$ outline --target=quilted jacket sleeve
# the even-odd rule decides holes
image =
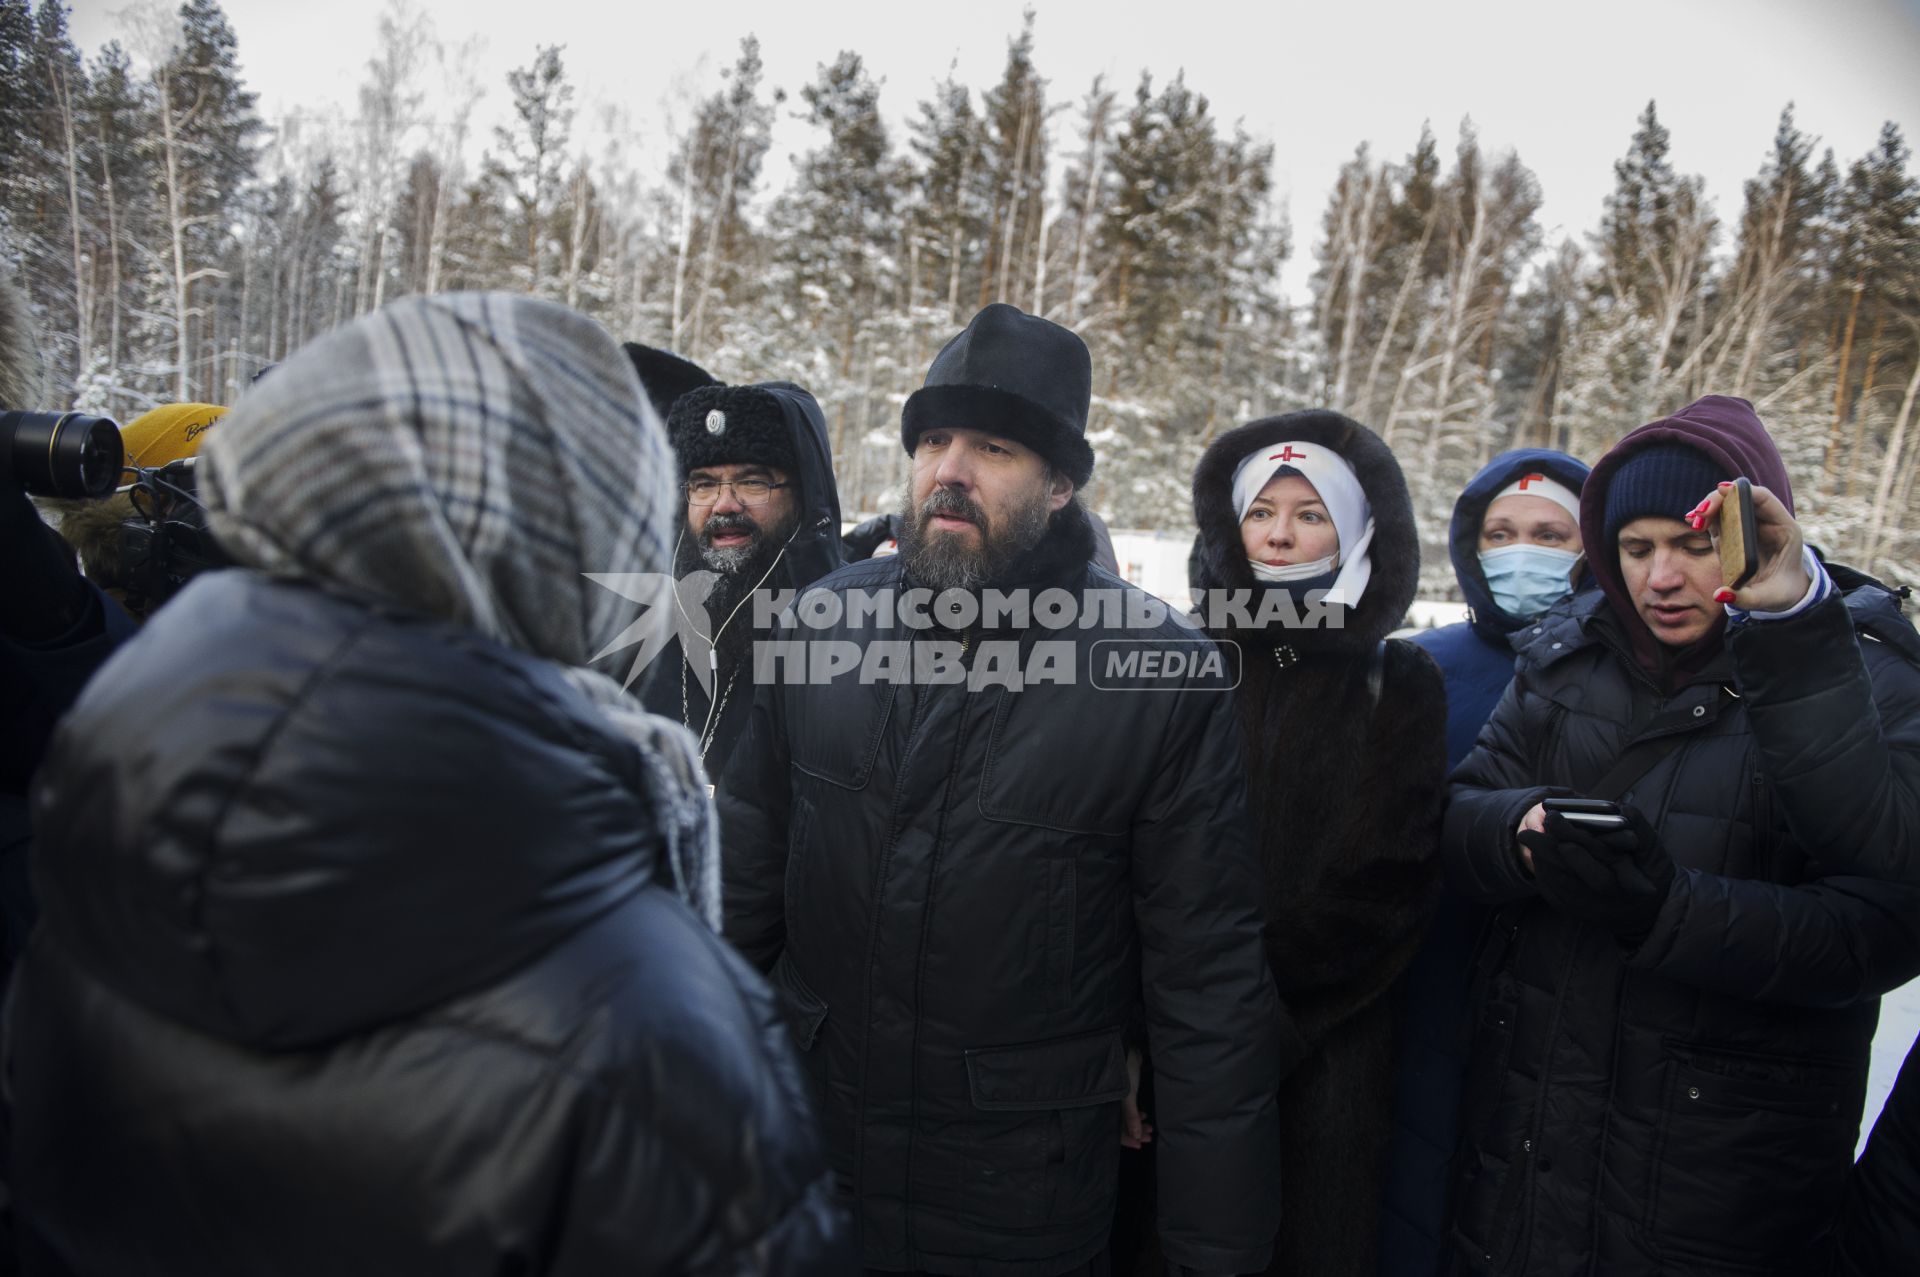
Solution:
[[[1537,891],[1519,856],[1514,833],[1528,810],[1547,796],[1568,791],[1528,783],[1535,773],[1542,725],[1533,721],[1524,674],[1515,674],[1471,751],[1452,774],[1441,838],[1442,867],[1449,887],[1472,901],[1495,906],[1533,897]]]
[[[717,795],[717,808],[721,819],[723,931],[727,939],[761,972],[770,971],[785,945],[785,880],[791,789],[781,687],[770,682],[758,689],[747,727]]]
[[[1155,1072],[1160,1235],[1167,1259],[1195,1270],[1214,1273],[1264,1271],[1278,1224],[1274,1204],[1280,1200],[1277,1094],[1281,1013],[1261,942],[1260,883],[1246,802],[1240,739],[1229,693],[1191,692],[1178,696],[1159,753],[1161,765],[1133,829],[1133,889],[1150,1048]]]

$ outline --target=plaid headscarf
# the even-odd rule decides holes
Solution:
[[[626,356],[599,324],[556,304],[500,292],[405,298],[307,345],[249,391],[203,448],[199,487],[215,536],[241,563],[464,625],[553,662],[636,742],[645,761],[648,791],[664,827],[676,888],[711,926],[719,928],[719,875],[715,823],[693,740],[679,724],[648,714],[613,679],[587,667],[596,652],[631,619],[633,603],[584,574],[659,574],[663,590],[671,587],[672,545],[679,518],[673,453]],[[665,628],[671,609],[655,604],[644,619]]]

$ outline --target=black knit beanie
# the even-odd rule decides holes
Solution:
[[[1658,442],[1632,454],[1613,473],[1605,495],[1604,537],[1607,545],[1613,545],[1622,526],[1646,516],[1681,519],[1722,482],[1732,477],[1722,466],[1696,448],[1674,442]]]

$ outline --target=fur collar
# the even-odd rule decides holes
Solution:
[[[39,498],[41,508],[55,517],[59,533],[78,553],[87,576],[98,584],[118,584],[122,526],[136,516],[130,495],[117,493],[104,499],[56,498]]]

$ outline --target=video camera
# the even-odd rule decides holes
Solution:
[[[198,498],[194,456],[150,468],[127,464],[121,427],[110,418],[85,414],[0,411],[0,471],[32,496],[79,501],[90,506],[124,494],[117,527],[103,526],[102,553],[81,552],[97,584],[118,592],[129,611],[143,616],[168,599],[199,571],[232,564],[207,529],[204,505]],[[100,526],[100,520],[74,513],[62,516],[63,527],[68,519]],[[113,506],[100,505],[99,514],[114,520]]]
[[[186,457],[157,468],[129,468],[135,480],[125,488],[136,516],[121,524],[118,581],[129,609],[140,615],[164,602],[201,571],[231,565],[233,560],[220,548],[207,527],[205,507],[197,496],[196,457]]]
[[[109,418],[78,413],[0,412],[0,473],[11,477],[29,494],[45,497],[74,498],[100,498],[110,495],[119,483],[124,463],[124,452],[119,425]]]

